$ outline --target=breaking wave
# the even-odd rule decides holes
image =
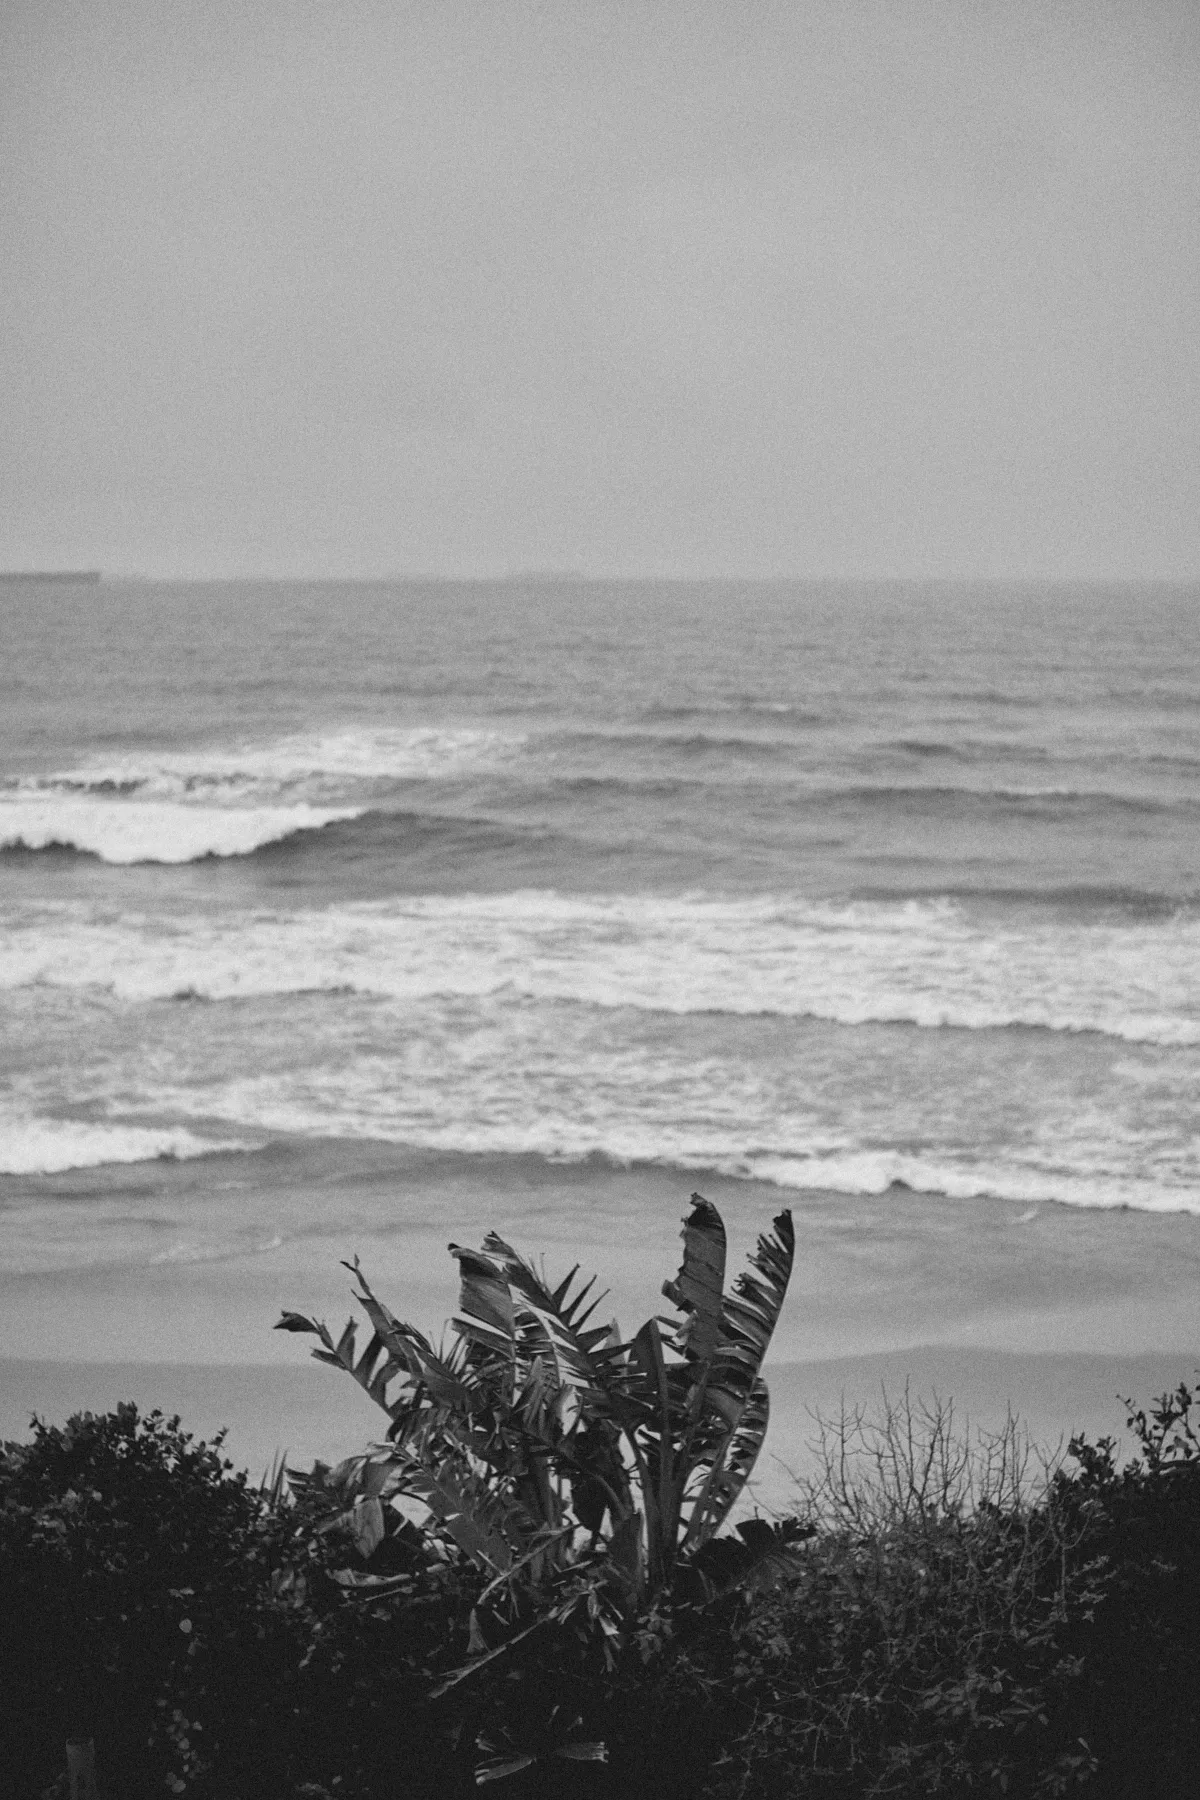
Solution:
[[[115,800],[91,793],[44,796],[35,794],[0,799],[0,851],[70,850],[116,865],[151,863],[182,864],[210,857],[244,856],[301,832],[318,830],[332,822],[356,816],[355,809],[320,808],[302,802],[292,806],[230,806]]]
[[[298,834],[363,815],[378,784],[443,779],[503,757],[523,740],[490,731],[383,727],[286,737],[264,744],[130,755],[43,775],[25,776],[0,788],[0,851],[70,850],[116,864],[155,863],[180,864],[208,857],[246,856]]]
[[[9,926],[0,987],[95,988],[136,1003],[184,996],[220,1000],[325,991],[410,1001],[440,996],[486,997],[682,1015],[713,1014],[819,1019],[846,1025],[905,1023],[932,1030],[1024,1027],[1168,1046],[1200,1044],[1200,918],[1193,912],[1091,918],[1051,913],[1008,923],[952,901],[815,903],[788,896],[569,895],[529,890],[495,895],[424,895],[318,910],[267,910],[108,919],[80,904],[51,907]]]
[[[158,1159],[185,1160],[225,1151],[244,1151],[254,1147],[239,1139],[207,1140],[184,1126],[150,1127],[133,1124],[113,1124],[37,1117],[18,1119],[0,1119],[0,1173],[13,1175],[52,1174],[75,1168],[98,1167],[108,1164],[137,1163]]]
[[[270,741],[225,747],[217,745],[178,751],[138,752],[44,775],[22,777],[15,785],[20,793],[72,793],[134,795],[160,800],[213,799],[226,804],[252,803],[331,783],[438,779],[501,760],[521,747],[524,736],[474,728],[427,727],[397,728],[375,726],[284,736]]]

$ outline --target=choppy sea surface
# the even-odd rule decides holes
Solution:
[[[505,583],[8,585],[0,594],[0,1189],[42,1199],[48,1237],[73,1230],[50,1177],[74,1169],[358,1139],[498,1157],[644,1161],[803,1188],[875,1195],[896,1182],[944,1195],[1200,1213],[1200,588],[596,583],[545,579]]]

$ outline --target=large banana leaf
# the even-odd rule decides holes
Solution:
[[[442,1412],[457,1414],[471,1409],[473,1397],[468,1375],[464,1344],[461,1339],[453,1344],[449,1352],[437,1352],[419,1330],[398,1320],[375,1295],[356,1260],[346,1265],[355,1274],[358,1285],[355,1295],[388,1352],[407,1368],[417,1388],[415,1396],[401,1396],[401,1407],[393,1407],[393,1417],[399,1420],[401,1408],[410,1415],[423,1410],[426,1400]]]
[[[780,1214],[770,1235],[760,1237],[748,1271],[740,1276],[729,1299],[722,1294],[726,1237],[717,1210],[697,1194],[684,1225],[684,1257],[678,1276],[663,1291],[687,1316],[675,1338],[664,1340],[657,1321],[650,1320],[626,1347],[624,1358],[603,1366],[604,1413],[620,1430],[631,1453],[642,1498],[647,1569],[652,1587],[665,1579],[678,1553],[696,1551],[721,1525],[746,1484],[764,1440],[769,1416],[767,1392],[759,1371],[784,1299],[795,1253],[791,1214]],[[682,1356],[682,1362],[667,1361],[667,1348]]]
[[[740,1414],[754,1388],[784,1302],[794,1262],[795,1238],[790,1209],[775,1217],[772,1233],[760,1235],[748,1270],[739,1274],[731,1297],[725,1302],[711,1391],[726,1398],[726,1413],[729,1399]]]
[[[684,1258],[676,1279],[663,1284],[662,1294],[687,1315],[676,1339],[679,1351],[690,1359],[706,1365],[714,1355],[721,1336],[726,1255],[726,1233],[718,1210],[696,1192],[691,1197],[693,1212],[683,1223]]]
[[[511,1290],[503,1271],[486,1255],[451,1243],[450,1252],[458,1261],[461,1280],[459,1308],[464,1317],[456,1323],[468,1338],[512,1362],[516,1354],[516,1318]]]
[[[735,1427],[727,1433],[715,1453],[706,1479],[692,1506],[683,1546],[685,1552],[699,1548],[711,1538],[727,1517],[744,1489],[756,1463],[769,1424],[769,1394],[766,1382],[759,1377],[755,1382]]]
[[[702,1392],[703,1405],[689,1444],[692,1467],[707,1471],[691,1509],[683,1547],[691,1552],[709,1539],[722,1523],[746,1485],[765,1437],[769,1416],[769,1400],[760,1370],[785,1298],[794,1259],[794,1230],[789,1210],[775,1217],[772,1234],[760,1236],[748,1270],[740,1274],[723,1308],[721,1336]]]
[[[650,1319],[635,1336],[630,1346],[622,1397],[627,1408],[632,1399],[637,1409],[632,1430],[626,1413],[625,1436],[633,1452],[639,1474],[645,1522],[647,1573],[655,1589],[668,1579],[678,1542],[680,1515],[688,1473],[686,1454],[678,1455],[686,1422],[681,1384],[665,1361],[663,1337],[656,1319]]]

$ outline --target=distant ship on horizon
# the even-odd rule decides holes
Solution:
[[[102,573],[99,569],[83,570],[0,570],[0,583],[45,583],[95,585],[101,583]]]

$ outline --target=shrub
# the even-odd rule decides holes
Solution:
[[[1069,1449],[1079,1471],[1056,1476],[1049,1504],[1091,1563],[1098,1592],[1093,1610],[1071,1622],[1070,1647],[1086,1666],[1086,1681],[1081,1686],[1080,1728],[1099,1761],[1096,1799],[1187,1800],[1198,1791],[1200,1762],[1200,1389],[1183,1383],[1146,1410],[1126,1402],[1128,1424],[1141,1452],[1118,1470],[1112,1440],[1073,1439]]]
[[[1057,1795],[1082,1787],[1102,1800],[1178,1800],[1195,1793],[1200,1749],[1200,1473],[1194,1395],[1184,1388],[1131,1419],[1144,1455],[1118,1472],[1111,1441],[1070,1443],[1075,1468],[1034,1469],[1015,1428],[969,1447],[956,1437],[949,1408],[914,1408],[907,1394],[874,1425],[855,1413],[826,1430],[823,1473],[802,1496],[818,1531],[806,1548],[804,1569],[782,1592],[739,1607],[725,1636],[695,1646],[695,1674],[728,1710],[728,1750],[705,1793],[713,1800],[766,1800],[768,1796]]]
[[[801,1509],[816,1527],[798,1577],[730,1620],[732,1678],[724,1686],[742,1716],[721,1770],[708,1790],[715,1796],[941,1794],[973,1792],[1056,1793],[1084,1771],[1088,1756],[1063,1742],[1058,1714],[1079,1670],[1063,1656],[1055,1635],[1064,1610],[1083,1600],[1085,1584],[1066,1571],[1064,1539],[1053,1521],[1028,1503],[1031,1457],[1015,1426],[971,1445],[957,1436],[950,1407],[916,1407],[908,1394],[873,1424],[857,1413],[824,1428],[822,1473],[801,1490]],[[720,1677],[710,1653],[708,1679]]]
[[[128,1794],[158,1793],[205,1764],[208,1756],[191,1707],[180,1703],[206,1679],[220,1684],[226,1670],[213,1662],[212,1649],[252,1598],[258,1573],[250,1556],[260,1504],[242,1476],[234,1476],[215,1445],[196,1444],[171,1420],[126,1405],[106,1416],[80,1415],[54,1430],[35,1420],[32,1443],[4,1446],[0,1468],[0,1661],[6,1701],[22,1729],[4,1733],[2,1790],[16,1794],[34,1794],[61,1770],[66,1736],[95,1737],[99,1768],[120,1772]]]
[[[319,1465],[295,1499],[258,1491],[221,1456],[221,1441],[198,1443],[158,1412],[143,1418],[131,1403],[106,1416],[77,1415],[61,1429],[34,1422],[33,1441],[0,1449],[0,1686],[6,1726],[0,1732],[0,1793],[18,1800],[64,1790],[64,1742],[68,1736],[94,1737],[101,1793],[129,1800],[172,1793],[259,1800],[325,1791],[338,1796],[453,1794],[456,1764],[441,1721],[427,1717],[421,1703],[470,1607],[455,1594],[452,1572],[413,1579],[407,1607],[350,1606],[331,1572],[356,1553],[327,1523],[341,1492]]]

